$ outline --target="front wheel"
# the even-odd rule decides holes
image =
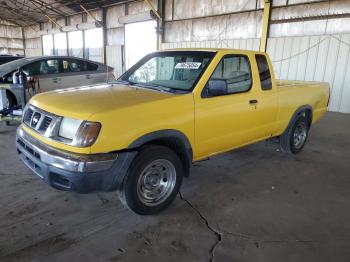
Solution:
[[[181,161],[175,152],[168,148],[163,146],[153,145],[143,147],[136,157],[126,175],[119,193],[121,201],[134,212],[143,215],[149,215],[157,213],[163,210],[173,202],[179,190],[182,180],[183,169]]]
[[[6,91],[6,97],[7,99],[6,108],[10,108],[16,106],[17,104],[15,96],[10,92],[7,89]]]
[[[280,137],[280,143],[282,151],[291,153],[296,154],[300,152],[303,148],[307,140],[310,124],[305,114],[300,114],[299,117],[298,115],[292,125],[288,127],[288,128]]]

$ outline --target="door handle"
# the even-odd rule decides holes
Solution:
[[[91,75],[86,75],[86,79],[91,79]]]
[[[252,105],[254,105],[258,103],[258,100],[254,99],[253,99],[248,102]]]

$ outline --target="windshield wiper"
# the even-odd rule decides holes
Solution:
[[[153,89],[159,91],[163,91],[161,92],[165,91],[164,89],[159,86],[153,84],[143,83],[138,83],[127,80],[118,80],[113,83],[122,84],[126,84],[132,86],[144,87],[146,88]]]
[[[116,81],[112,83],[123,84],[131,85],[134,84],[129,81],[125,80],[124,80],[118,79],[120,80],[116,80]]]
[[[140,87],[142,87],[155,90],[162,92],[168,92],[173,93],[171,89],[166,87],[161,86],[153,84],[145,83],[136,83],[132,84],[132,85]]]
[[[141,87],[150,89],[155,90],[160,92],[177,93],[187,93],[190,91],[184,90],[180,90],[175,88],[167,87],[159,85],[148,83],[138,83],[127,80],[121,80],[121,79],[116,81],[113,83],[128,84],[126,85]]]

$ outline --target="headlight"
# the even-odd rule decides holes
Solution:
[[[84,121],[80,126],[72,143],[73,146],[82,147],[86,147],[90,146],[95,142],[97,138],[101,128],[101,124],[97,122],[92,122]]]
[[[62,138],[70,141],[70,145],[78,147],[86,147],[91,146],[95,142],[97,138],[101,128],[101,124],[97,122],[82,121],[80,120],[69,118],[62,118],[60,126],[58,136]]]
[[[83,121],[75,119],[69,118],[63,118],[60,126],[58,135],[61,137],[71,140],[73,140],[82,122]]]

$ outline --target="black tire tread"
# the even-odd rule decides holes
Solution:
[[[119,198],[124,205],[132,211],[138,214],[143,215],[150,215],[158,213],[163,210],[174,201],[181,185],[183,173],[183,169],[181,161],[177,154],[169,148],[164,146],[151,144],[140,148],[139,152],[133,161],[126,175],[119,191],[118,192]],[[138,175],[138,171],[145,165],[155,159],[159,156],[163,156],[172,160],[175,166],[177,174],[177,181],[173,192],[166,201],[161,204],[157,206],[149,207],[145,206],[140,202],[137,201],[132,194],[131,187],[133,186],[132,181]]]
[[[302,113],[300,113],[293,121],[288,127],[285,131],[280,137],[280,147],[282,151],[288,153],[292,154],[296,154],[300,152],[303,148],[305,144],[298,150],[295,150],[292,145],[291,140],[293,135],[294,129],[294,128],[299,121],[305,121],[308,127],[310,125],[309,121],[306,115]]]

